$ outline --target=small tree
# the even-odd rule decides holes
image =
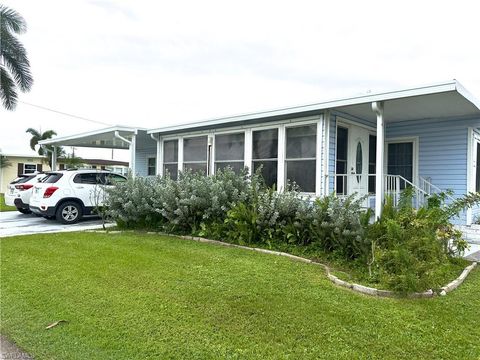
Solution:
[[[5,155],[0,155],[0,169],[6,168],[12,166],[12,164]]]
[[[40,141],[49,139],[53,137],[53,136],[58,134],[53,130],[48,130],[42,133],[41,130],[37,130],[32,128],[27,128],[26,132],[32,135],[30,141],[30,145],[31,149],[38,152],[39,156],[46,156],[48,164],[52,169],[52,159],[54,150],[56,149],[57,159],[65,155],[65,150],[61,147],[56,147],[52,145],[47,145],[39,146],[37,151],[36,148]]]

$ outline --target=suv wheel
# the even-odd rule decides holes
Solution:
[[[79,203],[72,201],[67,201],[59,206],[56,213],[56,219],[64,224],[72,224],[77,223],[81,219],[83,214],[82,209]]]

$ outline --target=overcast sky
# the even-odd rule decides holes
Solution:
[[[156,127],[248,112],[322,101],[333,98],[434,83],[457,78],[476,98],[480,97],[480,24],[475,1],[288,1],[194,1],[24,0],[0,1],[23,15],[28,25],[28,32],[19,38],[27,49],[35,82],[30,93],[20,95],[21,101],[50,108],[107,123],[146,127]],[[29,135],[24,132],[29,127],[57,130],[59,136],[98,129],[104,125],[67,117],[19,103],[15,111],[10,112],[0,108],[0,147],[4,153],[33,153],[28,147]],[[110,152],[79,152],[83,157],[108,156]]]

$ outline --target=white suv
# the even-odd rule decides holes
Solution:
[[[20,213],[26,214],[30,214],[29,203],[33,190],[33,186],[46,175],[43,173],[33,173],[31,174],[23,174],[16,178],[16,179],[9,183],[7,191],[5,195],[5,204],[11,206],[15,206]]]
[[[84,170],[69,170],[63,171],[48,172],[44,178],[33,187],[33,194],[30,200],[30,210],[35,213],[51,219],[55,218],[59,221],[65,224],[72,224],[77,222],[85,215],[89,215],[97,207],[103,205],[105,194],[105,186],[113,186],[115,183],[127,181],[124,176],[106,171]]]

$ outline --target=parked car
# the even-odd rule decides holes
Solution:
[[[55,219],[65,224],[73,224],[77,222],[85,215],[89,215],[97,207],[103,205],[105,195],[105,188],[113,185],[118,182],[125,182],[127,177],[107,171],[83,170],[67,170],[61,171],[48,172],[42,180],[34,186],[32,196],[30,200],[30,210],[35,213],[51,219]]]
[[[16,207],[18,211],[24,214],[28,214],[32,212],[29,208],[29,201],[31,197],[33,191],[33,187],[38,181],[42,179],[45,175],[44,173],[33,173],[31,174],[23,174],[18,177],[9,183],[7,191],[5,195],[5,201],[6,205],[12,206]]]

